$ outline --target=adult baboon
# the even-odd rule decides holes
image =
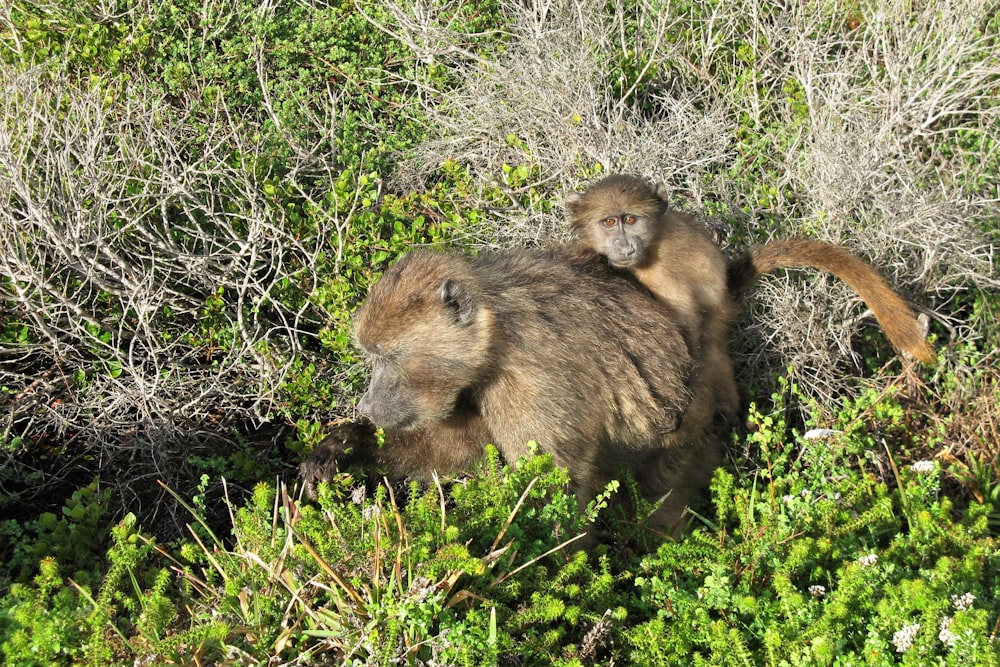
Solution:
[[[491,441],[509,462],[526,453],[531,440],[568,470],[580,499],[589,500],[623,467],[634,474],[645,497],[654,501],[667,496],[651,523],[661,529],[674,524],[689,501],[704,488],[721,459],[721,439],[707,430],[679,443],[668,438],[690,400],[691,355],[673,315],[630,276],[610,268],[602,257],[563,246],[540,250],[520,250],[468,258],[454,253],[415,251],[399,259],[373,288],[355,320],[355,341],[372,363],[371,385],[359,404],[360,411],[387,430],[386,444],[379,456],[383,461],[410,474],[430,471],[450,461],[464,462]],[[408,451],[415,440],[423,450],[419,456]]]
[[[684,438],[689,431],[697,432],[716,415],[729,420],[738,411],[738,394],[728,348],[729,329],[737,298],[761,275],[779,268],[810,267],[831,272],[854,288],[870,308],[895,346],[922,361],[929,362],[935,358],[912,311],[869,265],[841,247],[809,239],[795,239],[754,246],[727,265],[726,257],[704,229],[690,216],[669,210],[663,191],[636,177],[616,174],[598,182],[583,193],[570,195],[566,202],[567,218],[584,246],[606,257],[611,265],[633,272],[639,281],[676,312],[700,375],[692,382],[697,392],[675,438]]]

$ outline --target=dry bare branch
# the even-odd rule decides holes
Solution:
[[[278,201],[266,193],[262,133],[231,115],[221,99],[208,116],[151,95],[147,86],[124,91],[97,86],[85,90],[68,78],[37,70],[21,73],[3,69],[0,75],[5,94],[0,101],[0,263],[0,297],[5,321],[26,324],[25,345],[4,352],[0,383],[5,389],[0,429],[9,443],[13,436],[67,442],[82,454],[95,452],[112,469],[131,457],[136,460],[122,489],[151,473],[176,472],[178,460],[274,420],[281,408],[281,390],[294,358],[322,365],[313,336],[322,323],[306,298],[317,283],[318,257],[346,229],[335,220],[309,238],[298,238]],[[334,159],[302,150],[290,173],[334,171]],[[288,298],[290,284],[302,297]]]

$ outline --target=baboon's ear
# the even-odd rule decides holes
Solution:
[[[564,205],[564,209],[571,226],[575,228],[583,226],[579,218],[583,204],[583,195],[577,192],[571,192],[565,196]]]
[[[442,284],[440,291],[440,299],[446,310],[452,313],[457,323],[466,324],[473,320],[478,306],[474,297],[464,286],[452,279],[447,279]]]
[[[656,196],[664,202],[667,202],[669,199],[670,193],[668,188],[665,183],[661,183],[656,184],[654,189]]]
[[[582,195],[576,192],[571,192],[566,195],[564,202],[564,210],[570,215],[574,214],[582,199]]]

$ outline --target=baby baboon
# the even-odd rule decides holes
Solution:
[[[662,301],[676,311],[691,347],[698,350],[701,337],[706,334],[706,320],[729,320],[728,308],[731,301],[726,279],[727,259],[705,229],[690,216],[669,210],[661,192],[637,177],[614,174],[602,180],[582,194],[573,193],[566,200],[566,210],[569,221],[584,246],[606,257],[611,265],[631,272]]]
[[[622,467],[634,473],[645,496],[653,501],[668,496],[651,523],[662,529],[675,523],[688,501],[703,490],[721,459],[721,440],[705,432],[667,449],[664,428],[675,428],[691,397],[687,383],[692,370],[691,356],[673,316],[630,276],[611,269],[600,256],[564,247],[480,255],[471,259],[453,253],[413,252],[399,259],[373,288],[355,320],[355,341],[372,362],[372,378],[358,408],[388,432],[381,459],[410,474],[427,472],[443,463],[467,461],[491,441],[509,462],[528,452],[528,441],[534,441],[560,465],[567,467],[581,500],[593,498]],[[409,451],[415,441],[423,453]]]
[[[697,364],[697,376],[694,381],[695,396],[675,438],[682,439],[703,429],[715,419],[725,424],[735,419],[739,408],[739,396],[729,352],[729,328],[734,308],[734,300],[727,285],[726,258],[705,229],[690,216],[668,210],[665,199],[658,190],[636,177],[618,175],[605,178],[582,193],[569,195],[566,204],[567,215],[583,246],[605,256],[611,265],[629,271],[658,298],[674,311],[692,356]]]
[[[738,407],[738,396],[728,349],[728,333],[736,299],[760,276],[776,269],[803,266],[829,271],[849,284],[871,308],[890,340],[901,350],[926,363],[935,358],[912,311],[869,265],[839,246],[808,239],[794,239],[753,246],[728,266],[724,255],[702,227],[689,216],[671,211],[661,190],[636,177],[617,175],[605,178],[581,194],[572,194],[566,201],[568,220],[586,247],[606,256],[610,264],[631,271],[641,283],[676,312],[700,374],[695,380],[696,395],[676,437],[684,437],[689,428],[700,429],[716,413],[725,418],[734,416]]]
[[[732,299],[740,296],[759,276],[781,268],[809,267],[832,273],[852,287],[872,310],[889,339],[900,350],[923,362],[932,362],[936,357],[911,309],[871,266],[842,247],[811,239],[792,239],[753,246],[728,264],[724,255],[705,230],[690,216],[670,211],[661,188],[652,186],[636,176],[615,175],[603,179],[582,194],[573,194],[567,200],[567,213],[571,225],[577,232],[584,246],[606,256],[610,264],[630,271],[659,298],[677,311],[690,338],[711,336],[718,322],[727,327],[733,308]]]

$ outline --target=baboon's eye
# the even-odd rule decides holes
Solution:
[[[602,224],[607,227],[611,227],[617,225],[617,218],[613,217],[607,217],[602,220]]]
[[[634,225],[637,221],[637,217],[634,215],[624,215],[623,220],[624,224],[629,225]]]

